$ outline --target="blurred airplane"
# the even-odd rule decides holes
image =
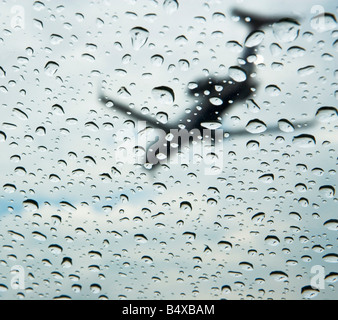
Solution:
[[[220,138],[215,135],[216,130],[222,126],[222,115],[228,111],[228,109],[238,102],[248,100],[259,85],[251,76],[255,71],[256,65],[254,60],[248,58],[256,56],[259,45],[254,42],[251,45],[247,44],[242,54],[239,58],[240,64],[233,69],[241,74],[241,79],[236,81],[235,77],[221,78],[211,78],[194,81],[197,85],[188,93],[194,98],[194,105],[191,112],[183,117],[176,123],[167,122],[163,123],[152,117],[139,113],[125,105],[120,103],[114,99],[111,99],[102,94],[98,99],[105,105],[109,104],[113,106],[112,109],[126,114],[130,117],[139,121],[146,122],[148,126],[157,130],[157,141],[148,146],[146,152],[145,163],[149,169],[153,169],[159,164],[167,162],[174,154],[179,152],[185,144],[190,142],[190,138],[195,139],[211,138],[213,144],[217,142]],[[267,18],[252,14],[247,13],[241,10],[236,9],[231,13],[238,18],[250,28],[249,33],[246,39],[253,37],[255,33],[260,32],[262,28],[270,26],[279,21],[291,21],[298,24],[296,20],[288,18],[274,17]],[[240,130],[238,131],[227,131],[230,137],[248,135],[248,130]],[[310,127],[310,123],[298,124],[293,123],[292,125],[297,128],[304,127]],[[265,132],[276,132],[280,131],[279,126],[267,129]],[[217,97],[218,103],[211,103],[211,97]],[[169,142],[168,138],[168,134],[172,134]],[[223,141],[224,135],[221,138]]]

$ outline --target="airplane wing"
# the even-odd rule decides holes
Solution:
[[[112,104],[111,108],[118,111],[123,113],[132,118],[139,121],[143,121],[147,122],[147,124],[154,128],[162,129],[163,130],[167,132],[171,129],[166,125],[160,122],[153,117],[146,115],[143,114],[134,110],[126,105],[123,104],[115,100],[110,99],[102,95],[99,98],[100,101],[107,106],[108,104]]]

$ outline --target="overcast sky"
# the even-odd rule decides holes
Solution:
[[[302,288],[310,285],[312,266],[324,266],[326,276],[335,271],[337,261],[336,220],[329,224],[337,212],[336,183],[337,116],[334,111],[337,101],[337,34],[335,22],[328,15],[323,29],[318,30],[312,19],[322,9],[335,15],[337,6],[334,1],[286,1],[204,1],[180,0],[177,9],[174,1],[92,1],[13,1],[0,3],[1,41],[0,79],[2,140],[0,144],[0,177],[3,188],[0,192],[1,293],[2,298],[16,298],[19,291],[28,299],[40,297],[49,299],[63,295],[78,299],[94,299],[98,297],[137,299],[179,299],[228,299],[298,299],[308,297],[309,292],[302,293]],[[257,119],[274,128],[281,119],[304,124],[317,120],[313,128],[301,127],[290,133],[249,134],[224,140],[222,172],[214,175],[207,174],[210,165],[205,158],[199,164],[175,165],[154,172],[116,159],[118,150],[131,143],[137,132],[126,116],[109,109],[97,100],[101,92],[141,111],[147,109],[150,115],[165,111],[172,118],[179,117],[195,105],[187,93],[188,84],[204,77],[226,77],[229,67],[235,65],[250,29],[230,15],[233,7],[261,15],[295,17],[299,23],[297,37],[289,41],[275,28],[268,27],[259,48],[255,78],[259,84],[252,98],[260,110],[251,110],[246,103],[237,103],[223,118],[224,131],[244,130],[249,121]],[[21,264],[25,270],[25,290],[12,290],[10,268]],[[160,86],[168,86],[175,92],[175,101],[167,104],[158,101],[152,90]],[[141,27],[149,32],[144,46],[136,48],[131,39],[131,29]],[[335,284],[327,281],[315,299],[336,299]],[[270,91],[271,85],[279,87],[280,92]],[[316,117],[317,110],[329,106]],[[59,251],[53,245],[63,247]]]

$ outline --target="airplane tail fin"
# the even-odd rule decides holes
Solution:
[[[244,22],[248,23],[248,24],[253,31],[255,31],[261,29],[261,28],[266,26],[270,26],[279,21],[291,21],[298,24],[298,22],[293,18],[287,18],[279,16],[271,17],[268,18],[263,16],[258,15],[249,13],[240,9],[235,9],[231,11],[233,15],[238,17]]]

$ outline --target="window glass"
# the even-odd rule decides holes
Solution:
[[[5,0],[0,3],[1,34],[0,89],[1,103],[0,156],[0,298],[8,299],[336,299],[337,262],[337,108],[338,86],[336,1],[319,1],[217,0],[105,0],[43,1]]]

